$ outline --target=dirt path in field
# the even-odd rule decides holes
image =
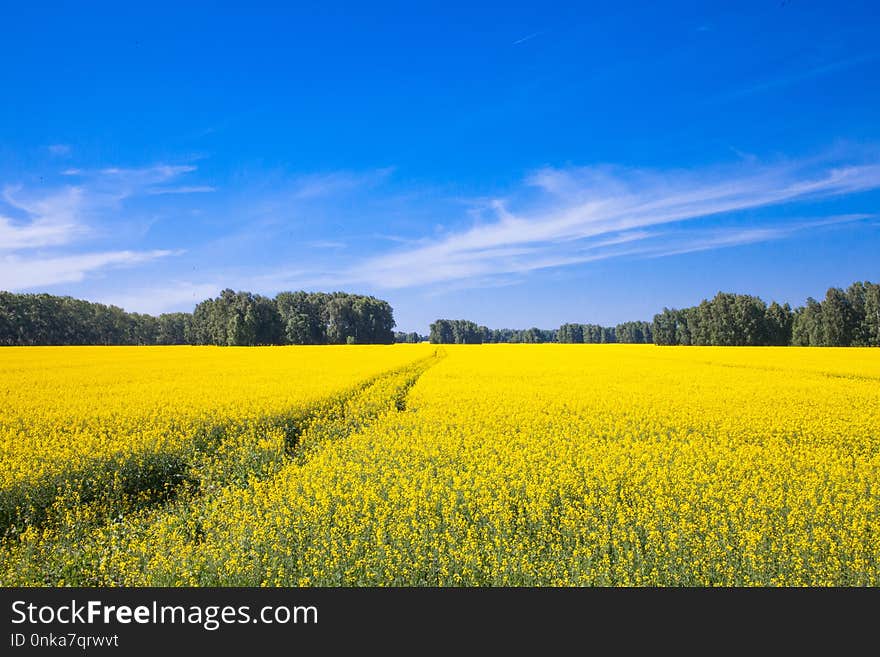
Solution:
[[[373,422],[380,414],[389,410],[405,411],[407,393],[423,373],[444,356],[438,349],[433,355],[400,368],[385,372],[360,383],[346,391],[317,403],[307,411],[293,416],[286,414],[257,419],[253,431],[240,434],[223,425],[194,438],[181,452],[137,452],[120,461],[117,457],[96,461],[88,471],[103,473],[107,476],[87,476],[86,472],[72,471],[41,481],[26,481],[0,492],[0,538],[16,535],[24,527],[52,524],[55,515],[62,516],[67,508],[101,506],[101,514],[117,517],[173,503],[180,494],[192,499],[211,494],[230,485],[242,485],[252,478],[265,479],[292,459],[302,463],[325,440],[343,438]],[[276,436],[270,442],[264,439],[269,435]]]

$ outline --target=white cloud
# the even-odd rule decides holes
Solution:
[[[534,32],[520,38],[512,42],[512,45],[519,45],[537,37],[547,32],[547,30],[539,30],[541,31]]]
[[[86,229],[80,220],[80,215],[85,203],[84,191],[81,187],[69,186],[51,193],[33,198],[24,198],[19,195],[19,189],[8,187],[3,190],[3,198],[9,205],[18,210],[28,218],[23,221],[16,221],[9,217],[0,215],[0,252],[20,249],[37,248],[66,244],[84,233]]]
[[[192,311],[196,304],[206,299],[216,297],[224,286],[217,283],[195,283],[187,281],[170,281],[160,286],[130,290],[120,294],[109,294],[100,298],[101,302],[118,306],[132,312],[138,312],[156,315],[166,312],[181,310]]]
[[[216,188],[209,186],[180,186],[176,187],[154,188],[147,190],[147,194],[152,195],[175,194],[209,193],[216,191]]]
[[[37,219],[24,226],[15,225],[9,218],[0,216],[0,251],[44,247],[65,244],[79,231],[79,227],[74,224],[55,223],[45,219]]]
[[[345,243],[341,241],[325,240],[314,240],[305,243],[305,246],[315,249],[341,249],[346,247]]]
[[[134,196],[152,194],[157,188],[156,186],[178,178],[183,175],[195,171],[197,167],[190,165],[177,165],[159,164],[153,166],[137,168],[107,168],[94,172],[86,171],[82,173],[87,179],[87,185],[91,195],[96,201],[109,205]]]
[[[25,290],[81,281],[89,274],[111,268],[130,267],[181,252],[166,249],[150,250],[129,249],[124,246],[97,248],[84,246],[89,238],[101,237],[106,240],[123,231],[127,220],[121,213],[123,201],[132,197],[154,193],[155,187],[194,170],[194,166],[158,165],[142,168],[109,168],[98,171],[68,170],[63,173],[80,177],[77,185],[64,185],[51,189],[32,190],[9,186],[3,189],[1,197],[12,213],[0,214],[0,289]],[[164,193],[184,193],[182,188],[172,188]]]
[[[196,169],[187,165],[176,166],[162,164],[138,169],[109,168],[94,172],[72,169],[65,170],[62,174],[79,176],[83,179],[76,185],[66,185],[48,190],[30,191],[18,186],[8,186],[3,189],[2,199],[22,216],[15,218],[0,213],[0,253],[28,249],[58,247],[70,244],[91,234],[95,224],[111,214],[116,225],[120,223],[118,215],[119,204],[125,199],[140,195],[213,191],[211,187],[195,186],[163,189],[153,187]]]
[[[72,149],[70,145],[66,144],[52,144],[47,147],[49,153],[55,156],[61,157],[65,156],[70,155]]]
[[[184,173],[195,171],[196,167],[192,165],[177,165],[159,164],[154,166],[135,168],[128,168],[110,167],[99,170],[99,173],[106,176],[115,176],[123,179],[140,181],[161,182],[180,175]]]
[[[298,177],[293,186],[292,198],[299,200],[307,200],[343,194],[362,187],[372,187],[386,180],[394,171],[394,167],[387,167],[363,172],[339,171],[327,173],[306,175]]]
[[[650,254],[655,233],[646,234],[645,229],[792,202],[803,202],[880,188],[880,165],[874,164],[818,167],[813,163],[786,163],[763,167],[749,161],[736,167],[697,171],[660,172],[610,167],[574,169],[543,169],[528,177],[527,184],[539,191],[539,198],[519,211],[511,211],[507,202],[494,203],[495,220],[416,246],[369,258],[343,273],[345,279],[390,288],[407,287],[477,277],[525,272],[641,253]],[[706,242],[706,233],[681,237],[702,249],[778,238],[805,227],[789,225],[765,229],[752,225],[736,238],[715,235],[716,243]],[[677,249],[688,248],[686,244],[676,244]]]
[[[132,266],[178,253],[170,250],[136,251],[115,251],[43,257],[23,257],[16,255],[0,255],[0,289],[12,291],[21,291],[41,288],[61,283],[68,283],[82,281],[88,273],[109,268]]]
[[[798,233],[817,228],[857,222],[874,217],[869,214],[847,214],[827,217],[820,219],[762,227],[737,229],[722,229],[694,232],[685,235],[675,234],[666,237],[665,241],[640,249],[636,254],[651,257],[662,257],[777,240],[794,236]]]
[[[823,63],[817,66],[767,79],[723,94],[707,100],[710,104],[729,101],[755,94],[800,83],[818,77],[830,74],[876,60],[880,56],[880,52],[868,52],[863,54]]]

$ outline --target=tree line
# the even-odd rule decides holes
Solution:
[[[654,342],[661,345],[779,346],[880,346],[880,285],[868,282],[855,282],[845,290],[833,287],[828,289],[825,297],[821,302],[809,297],[804,306],[793,309],[787,304],[781,305],[774,301],[768,305],[757,296],[719,293],[711,300],[704,300],[697,306],[681,309],[665,309],[654,317]]]
[[[607,327],[596,324],[565,323],[557,329],[492,329],[467,320],[439,319],[431,324],[428,337],[415,332],[394,332],[393,310],[387,302],[374,297],[338,292],[329,293],[283,292],[272,298],[243,291],[223,290],[218,297],[200,302],[191,313],[168,313],[157,316],[127,312],[115,306],[44,294],[18,294],[0,291],[0,345],[271,345],[366,344],[425,341],[449,344],[514,343],[654,343],[660,345],[783,346],[880,346],[880,283],[856,282],[845,289],[830,287],[821,302],[809,297],[804,306],[792,309],[788,304],[766,303],[757,296],[719,292],[714,298],[684,309],[665,308],[649,322],[633,321]]]
[[[880,346],[880,285],[868,282],[855,282],[845,291],[838,288],[830,288],[821,302],[808,298],[806,305],[796,310],[792,330],[792,343],[801,346]]]
[[[191,316],[185,313],[170,313],[157,316],[127,312],[115,306],[44,294],[18,294],[0,291],[0,345],[125,345],[148,344],[184,344]]]
[[[460,320],[438,319],[429,326],[429,342],[443,344],[519,343],[534,343],[555,341],[555,332],[536,328],[535,327],[523,330],[505,329],[491,329],[468,320]]]
[[[653,331],[652,324],[648,322],[630,321],[611,327],[606,327],[595,324],[564,324],[557,330],[557,341],[561,343],[581,343],[592,344],[615,343],[653,343]]]
[[[791,345],[794,313],[788,304],[780,306],[776,301],[767,306],[759,297],[737,294],[719,293],[711,300],[704,300],[697,306],[681,309],[665,309],[654,317],[655,344],[662,345],[779,346]]]
[[[640,321],[625,322],[612,327],[590,324],[565,323],[554,331],[532,328],[524,330],[491,329],[467,320],[439,319],[431,324],[429,338],[432,343],[456,344],[557,342],[562,343],[653,343],[659,345],[775,346],[880,346],[880,284],[868,282],[855,282],[848,289],[829,288],[823,301],[808,298],[804,306],[793,309],[789,304],[767,303],[757,296],[719,292],[713,299],[702,301],[699,305],[681,309],[667,308],[655,315],[652,322]]]
[[[428,336],[424,336],[416,332],[407,332],[395,331],[394,338],[395,343],[406,343],[413,344],[423,342],[428,340]]]
[[[614,343],[618,342],[635,343],[649,343],[653,340],[651,324],[647,322],[628,322],[612,327],[605,327],[594,324],[564,324],[558,329],[540,329],[536,327],[521,330],[513,329],[491,329],[467,320],[439,319],[430,325],[429,339],[432,343],[445,344],[521,343]]]
[[[248,292],[225,289],[218,297],[200,302],[191,313],[168,313],[157,316],[127,312],[115,306],[44,294],[17,294],[0,291],[0,345],[166,345],[179,344],[228,346],[306,344],[388,344],[395,341],[393,311],[388,302],[373,297],[339,292],[329,293],[283,292],[272,298]]]

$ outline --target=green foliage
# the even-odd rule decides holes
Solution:
[[[197,305],[193,314],[194,338],[195,344],[212,344],[220,346],[245,346],[278,344],[282,343],[281,321],[274,300],[247,292],[235,292],[230,289],[224,289],[218,298],[204,301]]]
[[[554,332],[533,328],[524,330],[490,329],[466,320],[438,320],[431,325],[430,341],[434,343],[484,343],[489,342],[534,343],[547,342],[601,344],[608,343],[654,343],[658,345],[738,346],[880,346],[880,285],[868,282],[856,282],[845,291],[830,287],[822,303],[808,297],[804,307],[794,309],[788,304],[766,303],[757,296],[719,292],[712,300],[703,300],[699,305],[682,309],[666,308],[655,316],[652,322],[626,322],[610,328],[595,324],[565,323]]]
[[[0,345],[161,345],[184,344],[230,346],[293,344],[384,344],[394,342],[393,310],[387,302],[371,296],[354,295],[341,292],[331,293],[282,292],[274,299],[248,292],[225,289],[217,298],[205,300],[197,305],[193,313],[170,313],[157,316],[126,312],[118,307],[44,294],[17,294],[0,291]]]
[[[621,325],[617,327],[605,327],[594,324],[563,324],[556,333],[556,341],[562,343],[576,343],[599,344],[614,343],[619,341],[632,342],[642,342],[635,339],[635,326],[643,324],[639,322],[630,322],[625,325]],[[618,340],[618,331],[625,333],[627,340]]]
[[[810,298],[805,307],[795,313],[793,332],[793,344],[807,346],[880,346],[880,284],[865,282],[856,282],[845,291],[839,288],[829,288],[822,303]]]
[[[758,297],[719,292],[712,300],[705,300],[698,306],[679,310],[666,308],[654,318],[653,330],[655,343],[661,345],[776,346],[880,346],[880,285],[868,282],[856,282],[845,291],[839,288],[829,288],[823,301],[808,298],[805,305],[794,310],[787,304],[783,305],[773,302],[768,306]]]
[[[249,293],[224,290],[218,298],[202,302],[196,307],[193,321],[198,344],[237,345],[276,344],[391,344],[394,340],[393,310],[387,302],[374,297],[337,292],[331,293],[282,292],[272,299]]]
[[[712,300],[704,300],[697,306],[679,310],[666,308],[654,318],[654,342],[661,345],[705,345],[730,346],[786,345],[791,343],[792,312],[789,306],[773,303],[768,307],[759,297],[719,292]]]
[[[118,307],[44,294],[17,294],[0,291],[0,345],[161,345],[184,344],[231,346],[289,344],[383,344],[425,341],[442,344],[522,343],[654,343],[660,345],[777,346],[880,346],[880,284],[856,281],[846,290],[829,288],[823,301],[808,298],[805,305],[793,310],[788,304],[766,303],[758,297],[720,292],[712,299],[685,309],[664,308],[651,322],[625,322],[614,327],[586,324],[565,323],[557,330],[538,329],[490,329],[467,320],[439,319],[431,324],[429,336],[394,331],[393,309],[387,302],[374,297],[337,292],[332,293],[282,292],[273,299],[243,291],[223,290],[217,298],[200,302],[192,313],[169,313],[157,316],[126,312]]]
[[[650,322],[631,321],[617,325],[614,331],[615,335],[615,341],[621,343],[629,343],[640,344],[653,342],[653,328]]]
[[[488,329],[468,320],[455,320],[439,319],[430,325],[430,342],[437,344],[483,344]]]
[[[445,344],[514,343],[524,343],[531,344],[557,342],[562,343],[591,343],[600,344],[620,342],[633,343],[650,343],[653,338],[653,328],[649,322],[629,322],[613,327],[605,327],[594,324],[580,324],[568,323],[555,330],[542,329],[535,327],[522,330],[508,329],[489,329],[466,320],[455,320],[439,319],[431,325],[431,332],[429,338],[432,343]]]
[[[304,345],[325,343],[327,339],[323,308],[324,308],[330,295],[319,293],[310,294],[303,291],[283,292],[277,295],[275,299],[285,341],[290,344],[299,344]]]
[[[428,341],[428,336],[423,336],[416,332],[412,332],[406,333],[407,332],[396,331],[394,334],[394,341],[397,343],[403,343],[414,344],[426,341]]]
[[[115,306],[44,294],[18,294],[0,291],[0,345],[129,345],[180,344],[188,342],[191,329],[191,316],[184,313],[170,313],[157,317],[136,313],[128,313]]]
[[[556,341],[557,332],[553,330],[547,330],[534,327],[524,330],[502,329],[491,329],[467,320],[457,320],[439,319],[430,325],[429,341],[436,344],[471,344],[494,343],[540,343]]]

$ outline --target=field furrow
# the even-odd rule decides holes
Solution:
[[[209,348],[82,348],[8,349],[0,353],[0,369],[2,373],[0,425],[0,534],[12,534],[45,521],[52,507],[103,502],[111,513],[123,513],[169,500],[181,488],[203,485],[205,463],[221,461],[212,454],[223,454],[223,469],[246,479],[252,470],[267,467],[289,449],[307,424],[327,407],[337,405],[384,373],[428,355],[433,350],[416,347],[391,351],[388,347],[366,347],[356,352],[342,348],[261,349],[220,351]]]
[[[722,348],[543,344],[394,348],[384,351],[385,366],[322,397],[298,423],[274,428],[251,420],[187,461],[186,478],[176,495],[114,516],[102,499],[49,507],[50,522],[29,525],[4,543],[2,581],[6,584],[360,586],[679,585],[880,585],[880,392],[873,377],[880,368],[880,351],[868,349]],[[369,348],[350,347],[352,361],[370,356]],[[329,351],[324,366],[350,367],[344,360],[332,364]]]

